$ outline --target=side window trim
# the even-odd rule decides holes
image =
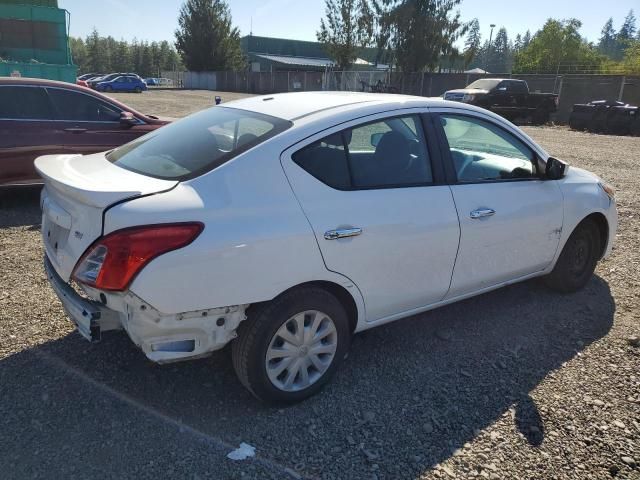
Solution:
[[[481,116],[459,111],[453,110],[450,112],[439,110],[432,112],[433,118],[433,124],[438,136],[438,143],[442,152],[442,157],[444,164],[447,183],[451,185],[465,185],[518,182],[529,181],[541,181],[539,154],[525,141],[505,128],[501,125]],[[515,138],[525,146],[533,155],[532,163],[536,173],[536,176],[525,178],[499,179],[471,181],[459,181],[456,172],[448,141],[440,120],[440,115],[453,115],[461,117],[466,117],[477,120],[487,122],[511,136]]]
[[[285,149],[282,156],[287,158],[299,168],[304,169],[294,161],[293,155],[317,142],[336,134],[340,133],[349,171],[350,183],[353,184],[349,155],[348,144],[345,135],[345,131],[368,125],[391,120],[395,118],[415,116],[418,133],[426,143],[425,148],[429,157],[433,180],[429,182],[420,182],[412,184],[400,184],[362,187],[338,188],[327,184],[310,173],[305,172],[312,176],[328,188],[341,191],[381,190],[388,189],[409,188],[442,185],[447,183],[442,170],[442,161],[439,145],[432,145],[438,142],[433,127],[426,129],[426,119],[431,118],[431,113],[425,108],[402,109],[394,110],[352,119],[335,126],[324,129],[299,141]],[[366,120],[369,116],[374,118]],[[334,129],[339,126],[343,128]],[[433,167],[435,162],[437,166]],[[344,127],[345,124],[350,126]]]

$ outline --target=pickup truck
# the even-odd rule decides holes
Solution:
[[[543,124],[549,121],[550,114],[557,110],[558,95],[550,93],[530,93],[527,82],[522,80],[506,79],[491,79],[487,78],[477,80],[463,89],[451,90],[444,93],[443,99],[476,105],[492,111],[511,121],[518,119],[530,120],[535,124]]]

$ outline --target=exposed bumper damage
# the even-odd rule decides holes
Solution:
[[[99,341],[103,331],[123,328],[135,344],[140,347],[149,359],[155,362],[164,363],[206,356],[212,352],[223,347],[236,336],[236,328],[246,318],[245,311],[248,305],[238,305],[174,314],[163,314],[131,292],[121,293],[107,293],[84,287],[85,292],[91,299],[83,297],[59,277],[49,260],[45,257],[45,269],[50,282],[69,316],[83,336],[93,342]],[[100,298],[102,301],[91,300]]]

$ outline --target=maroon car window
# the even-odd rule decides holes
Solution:
[[[55,109],[56,119],[60,120],[77,121],[106,122],[118,122],[121,114],[120,110],[115,107],[84,93],[64,89],[52,88],[48,88],[47,91]]]
[[[0,119],[23,120],[49,120],[53,118],[50,103],[46,93],[44,89],[40,87],[0,86]]]

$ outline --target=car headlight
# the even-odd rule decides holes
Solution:
[[[463,97],[463,102],[467,102],[472,101],[475,99],[475,95],[469,94],[465,94]]]
[[[615,191],[614,187],[609,184],[605,182],[598,182],[599,187],[606,193],[612,201],[615,197]]]

